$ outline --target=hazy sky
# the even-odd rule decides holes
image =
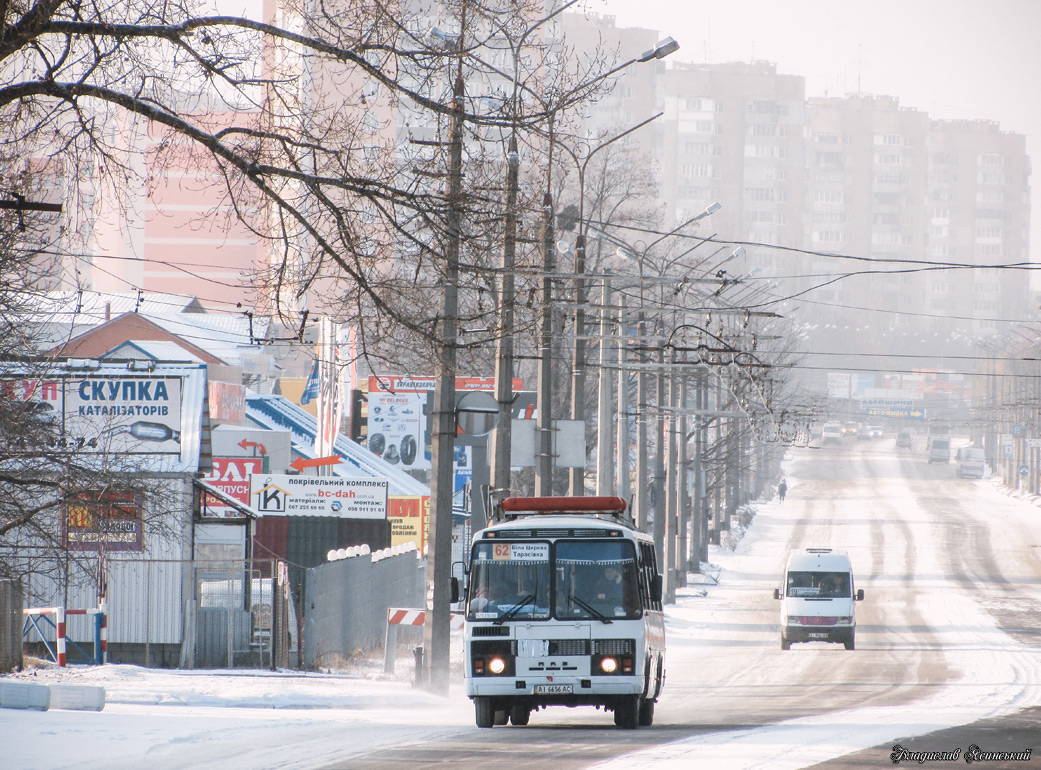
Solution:
[[[670,59],[691,62],[711,62],[765,60],[776,63],[778,73],[804,76],[807,96],[840,96],[857,91],[897,97],[902,106],[921,109],[934,118],[994,120],[1004,130],[1027,135],[1027,148],[1034,161],[1032,232],[1031,243],[1033,255],[1041,254],[1041,210],[1038,187],[1041,164],[1041,0],[782,0],[588,0],[587,10],[617,16],[617,26],[650,28],[677,39],[682,48]]]

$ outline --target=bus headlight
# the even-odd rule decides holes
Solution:
[[[500,675],[506,670],[506,662],[500,657],[492,658],[488,663],[488,668],[489,672],[495,675]]]
[[[634,658],[629,655],[602,655],[600,656],[593,656],[591,663],[591,672],[595,674],[606,675],[624,675],[626,676],[634,674]]]

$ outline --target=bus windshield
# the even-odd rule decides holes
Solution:
[[[490,620],[521,618],[548,618],[550,614],[550,548],[547,542],[532,543],[482,542],[474,550],[467,608],[469,619]]]
[[[619,618],[640,618],[640,609],[635,552],[631,543],[626,541],[561,541],[556,544],[555,561],[556,574],[555,593],[555,614],[560,619],[592,618],[604,621]]]
[[[635,549],[629,541],[585,541],[557,541],[552,546],[547,542],[480,542],[475,545],[466,607],[468,619],[501,621],[556,618],[561,620],[592,619],[603,622],[642,617]]]

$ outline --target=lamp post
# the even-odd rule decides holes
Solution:
[[[651,487],[647,484],[649,459],[648,392],[648,373],[642,366],[637,373],[637,454],[635,511],[639,525],[645,526],[650,506]],[[648,276],[645,268],[649,260],[649,252],[658,244],[717,212],[722,205],[714,201],[704,210],[643,247],[638,249],[618,238],[604,233],[599,233],[619,246],[618,256],[638,262],[640,285],[640,307],[637,318],[637,335],[641,345],[647,334],[644,310],[645,286]],[[659,558],[665,561],[665,520],[666,516],[663,455],[664,410],[659,408],[655,427],[659,449],[655,454],[654,472],[655,510],[653,530]],[[620,446],[618,474],[627,474],[628,442],[627,423],[619,417],[617,442]],[[597,466],[599,474],[609,467],[610,445],[602,436],[598,444]],[[666,271],[692,252],[693,248],[685,251],[676,258],[652,265],[658,278],[664,279]],[[664,406],[664,373],[658,372],[657,377],[657,405]],[[628,384],[628,378],[619,373],[619,411],[622,412],[623,390]],[[659,366],[664,366],[664,347],[659,347]],[[600,378],[606,377],[605,362],[601,357]],[[598,415],[602,420],[605,409],[602,403],[598,409]],[[605,430],[606,421],[597,426],[602,435]]]
[[[585,299],[585,280],[586,224],[584,214],[586,168],[594,156],[602,150],[660,117],[664,113],[658,113],[596,146],[581,158],[567,147],[563,147],[571,156],[578,170],[579,194],[578,232],[576,239],[574,266],[575,300],[575,312],[572,363],[571,419],[577,421],[584,420],[585,348],[583,337],[585,315],[583,306]],[[569,476],[569,496],[584,496],[584,466],[571,468]]]
[[[553,130],[553,112],[548,115],[549,139],[547,180],[547,188],[543,203],[543,282],[541,296],[541,322],[537,408],[538,413],[535,474],[536,494],[542,496],[552,494],[552,469],[555,461],[552,452],[551,375],[552,369],[552,288],[549,276],[554,268],[553,200],[548,188],[551,177],[553,155],[557,144]],[[679,49],[679,44],[670,36],[639,56],[622,63],[573,91],[589,88],[633,64],[662,59]],[[584,271],[585,234],[581,231],[575,243],[576,305],[580,305],[585,286],[581,276]],[[572,494],[582,495],[584,467],[571,474],[569,486]],[[580,178],[584,173],[585,164],[596,151],[643,125],[641,123],[590,152],[580,164],[576,153],[571,153],[580,169]],[[581,367],[577,365],[584,353],[579,342],[577,358],[573,359],[573,374],[581,382]],[[583,320],[581,309],[576,316],[576,338]],[[580,190],[580,209],[584,201],[584,190]],[[574,404],[571,412],[574,419],[575,411]],[[578,218],[582,224],[582,212]]]

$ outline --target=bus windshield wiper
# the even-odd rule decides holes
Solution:
[[[603,624],[608,624],[613,623],[611,619],[601,613],[593,607],[577,596],[571,595],[569,598],[573,603],[585,610],[596,619],[600,620]]]
[[[510,610],[494,620],[493,623],[500,626],[505,621],[513,619],[525,606],[535,601],[535,594],[529,594],[521,600]]]

